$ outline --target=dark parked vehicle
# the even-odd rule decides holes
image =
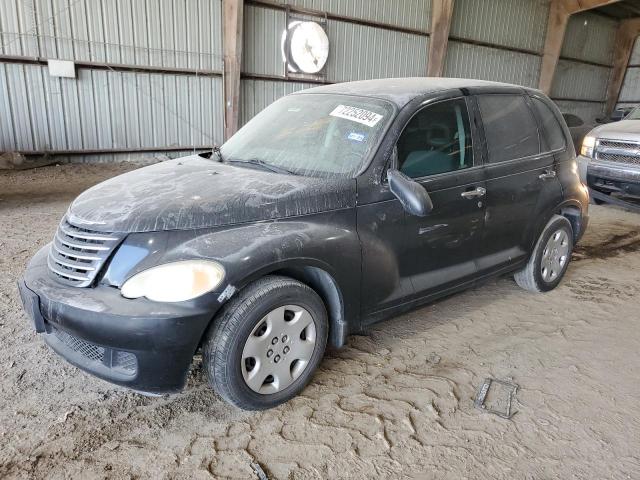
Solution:
[[[462,79],[413,78],[366,81],[319,87],[282,98],[260,113],[220,148],[208,154],[169,161],[127,173],[88,189],[70,205],[52,242],[34,255],[19,285],[25,307],[47,344],[71,363],[106,380],[149,394],[181,391],[194,354],[201,347],[207,376],[214,389],[230,403],[246,409],[265,409],[286,401],[305,387],[328,345],[342,347],[348,334],[362,331],[366,326],[500,274],[513,273],[519,286],[538,293],[557,287],[567,268],[574,243],[579,240],[587,224],[588,193],[578,177],[572,139],[557,107],[541,92],[510,85]]]
[[[615,109],[612,113],[610,117],[610,121],[613,122],[617,122],[622,120],[625,119],[634,108],[635,107],[630,107],[626,106],[628,107],[619,107]]]
[[[586,123],[577,115],[569,113],[563,113],[562,115],[569,129],[576,153],[580,151],[584,137],[598,124],[594,123]]]

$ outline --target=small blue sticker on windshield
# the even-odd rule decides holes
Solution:
[[[352,132],[348,134],[348,139],[353,141],[362,142],[365,140],[365,135],[360,133]]]

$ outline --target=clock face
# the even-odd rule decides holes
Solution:
[[[329,47],[329,40],[323,28],[317,23],[309,21],[297,21],[289,24],[288,29],[284,32],[282,41],[283,59],[288,62],[290,71],[312,74],[320,72],[324,67],[328,59]]]

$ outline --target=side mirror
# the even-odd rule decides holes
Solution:
[[[433,210],[433,205],[430,196],[423,186],[416,182],[399,171],[391,168],[387,173],[390,190],[399,200],[405,210],[412,215],[423,217],[429,214]]]

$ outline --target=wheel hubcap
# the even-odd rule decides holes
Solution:
[[[567,232],[563,229],[559,229],[553,233],[546,243],[541,260],[541,272],[543,280],[548,283],[554,281],[562,272],[569,259],[569,238]]]
[[[316,337],[316,328],[312,317],[306,309],[296,305],[286,305],[273,310],[263,317],[254,328],[245,343],[241,360],[241,370],[246,384],[254,391],[261,394],[273,394],[286,388],[294,382],[307,367],[315,349]]]

